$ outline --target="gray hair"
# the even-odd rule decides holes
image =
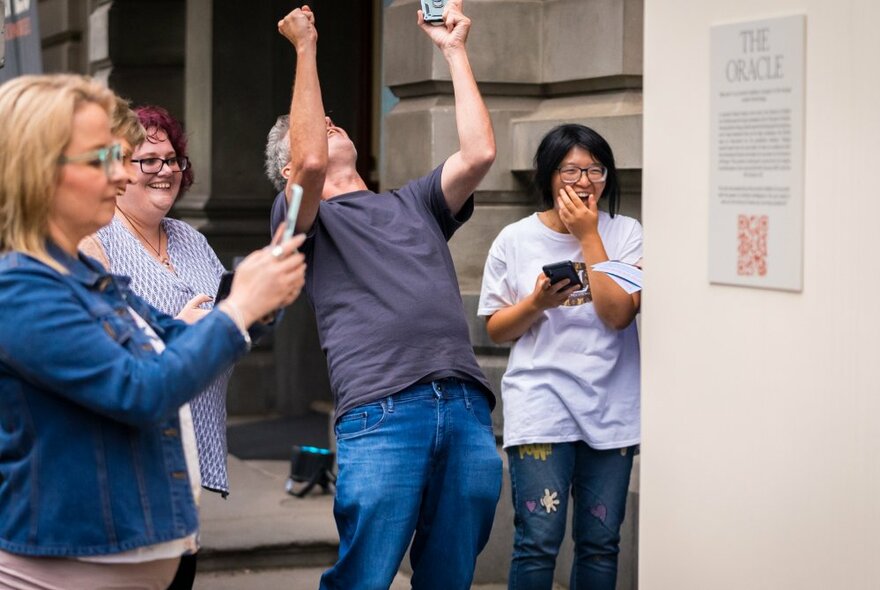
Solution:
[[[287,181],[280,171],[289,163],[290,157],[289,122],[289,115],[283,115],[278,117],[268,134],[265,152],[265,170],[267,177],[279,192],[285,189]]]

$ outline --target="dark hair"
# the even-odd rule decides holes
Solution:
[[[619,210],[620,193],[618,177],[612,150],[606,140],[594,130],[579,124],[563,124],[554,128],[545,135],[536,152],[534,160],[535,170],[534,181],[541,203],[549,209],[554,207],[555,197],[552,193],[552,179],[564,157],[575,147],[579,147],[587,151],[600,163],[607,168],[608,172],[602,197],[607,199],[609,214],[613,217]]]
[[[187,138],[180,122],[175,118],[164,108],[152,105],[146,105],[134,109],[141,124],[147,132],[146,141],[157,144],[160,140],[156,136],[155,130],[161,130],[165,133],[177,156],[188,157],[187,148]],[[189,166],[182,173],[181,185],[178,198],[182,196],[192,186],[194,179],[193,167],[191,160]]]

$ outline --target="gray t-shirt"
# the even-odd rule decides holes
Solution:
[[[327,356],[331,386],[334,393],[337,418],[353,407],[393,394],[417,382],[444,377],[457,377],[481,384],[494,406],[494,397],[474,355],[453,262],[446,242],[473,212],[473,196],[454,218],[441,191],[441,166],[429,174],[390,192],[357,191],[321,201],[317,218],[303,249],[307,258],[306,290],[315,310],[322,348]]]

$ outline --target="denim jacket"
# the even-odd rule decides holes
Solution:
[[[65,275],[28,256],[14,252],[0,255],[0,550],[24,555],[65,557],[111,554],[187,536],[197,529],[197,512],[190,489],[179,428],[178,409],[246,351],[246,343],[232,320],[223,312],[213,312],[192,327],[155,310],[128,289],[128,278],[106,274],[96,262],[83,256],[74,260],[50,243],[49,253],[70,272]],[[166,344],[165,352],[158,354],[130,315],[128,307],[140,314]]]

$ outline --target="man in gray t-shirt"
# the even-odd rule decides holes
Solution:
[[[316,63],[317,34],[313,14],[307,6],[293,11],[279,23],[279,30],[296,49],[297,63],[289,123],[290,155],[288,183],[301,184],[304,194],[295,230],[307,233],[307,289],[316,314],[322,347],[326,353],[335,404],[339,471],[334,512],[340,537],[339,560],[321,579],[321,589],[388,588],[410,543],[414,588],[469,589],[476,558],[488,539],[501,485],[501,465],[492,431],[490,412],[495,400],[473,354],[457,280],[447,242],[473,212],[473,193],[495,159],[495,144],[490,119],[473,77],[465,45],[471,21],[461,13],[461,0],[449,0],[440,27],[425,23],[419,10],[419,25],[441,51],[449,66],[454,92],[460,149],[436,169],[398,189],[378,194],[370,191],[355,169],[356,151],[348,135],[324,114]],[[279,221],[286,203],[275,203],[272,222]]]

